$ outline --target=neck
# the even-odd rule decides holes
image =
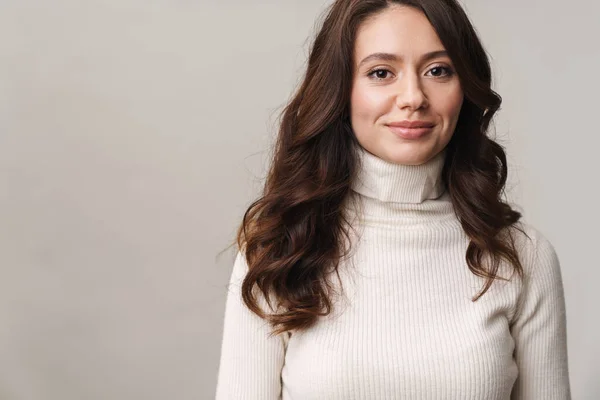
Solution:
[[[350,201],[351,209],[356,210],[363,221],[381,226],[388,226],[392,227],[438,223],[449,223],[453,224],[457,221],[449,194],[442,180],[442,171],[446,155],[445,149],[422,165],[401,165],[388,162],[372,154],[361,148],[359,152],[359,161],[357,174],[351,185],[353,195],[349,198],[359,200],[358,204]],[[357,210],[353,204],[360,205]]]
[[[446,191],[442,179],[442,171],[445,159],[445,150],[439,153],[425,163],[418,165],[405,165],[391,163],[372,154],[361,147],[359,151],[359,169],[356,177],[351,187],[354,191],[364,196],[386,202],[418,204],[428,200],[437,199]]]

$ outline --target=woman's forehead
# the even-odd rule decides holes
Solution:
[[[425,15],[420,11],[411,7],[401,6],[393,6],[373,16],[362,23],[357,32],[355,40],[355,63],[359,63],[366,57],[374,53],[390,54],[395,55],[398,59],[419,58],[431,52],[445,50],[435,30]]]

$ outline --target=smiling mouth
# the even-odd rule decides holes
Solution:
[[[388,125],[388,128],[396,135],[404,139],[417,139],[421,138],[425,136],[432,131],[434,126],[422,127],[417,127],[411,128],[396,126]]]

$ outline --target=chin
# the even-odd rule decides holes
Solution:
[[[423,164],[427,161],[426,160],[414,159],[398,159],[394,160],[390,160],[395,164],[404,165],[412,165],[414,166]]]
[[[377,156],[387,161],[395,164],[408,165],[418,165],[423,164],[430,160],[433,157],[434,153],[428,151],[422,152],[410,147],[413,146],[409,146],[409,148],[396,151],[392,151],[382,152],[383,154]]]

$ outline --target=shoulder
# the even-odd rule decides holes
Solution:
[[[527,221],[520,221],[511,227],[511,231],[516,242],[515,244],[519,246],[520,251],[527,252],[535,251],[539,246],[544,250],[554,250],[554,246],[548,238],[545,233]]]
[[[536,276],[548,279],[560,279],[560,264],[554,244],[549,239],[544,232],[527,222],[520,221],[511,228],[511,235],[526,277]]]
[[[554,246],[544,233],[532,225],[520,221],[514,231],[515,244],[523,269],[523,275],[520,284],[520,292],[515,315],[512,319],[513,322],[518,321],[525,323],[536,315],[547,316],[552,313],[564,314],[565,304],[565,297],[560,262]]]
[[[245,248],[241,248],[236,251],[229,281],[229,292],[234,294],[237,298],[242,299],[241,294],[243,288],[242,288],[250,270],[246,253]],[[257,303],[257,306],[262,309],[263,312],[268,313],[273,312],[272,304],[277,304],[276,298],[272,292],[269,293],[270,304],[266,301],[266,297],[263,291],[258,288],[255,277],[252,277],[251,291]]]

